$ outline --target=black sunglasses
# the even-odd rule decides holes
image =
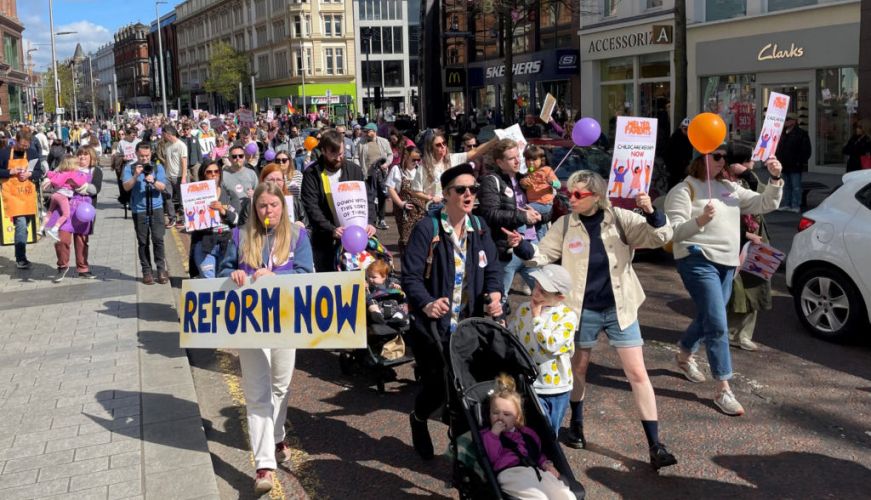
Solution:
[[[471,195],[476,195],[479,189],[478,183],[473,185],[459,186],[453,186],[448,189],[451,190],[456,194],[459,195],[464,195],[468,191]]]
[[[279,163],[287,163],[290,161],[289,158],[275,158],[275,161]]]
[[[231,155],[231,158],[236,159],[240,159],[245,157],[245,155],[243,154],[241,155]]]
[[[727,156],[724,154],[718,153],[714,153],[710,155],[715,161],[719,161],[725,158]]]

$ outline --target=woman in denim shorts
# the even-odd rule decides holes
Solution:
[[[527,265],[544,265],[560,260],[575,278],[574,288],[567,298],[566,304],[580,312],[580,325],[575,337],[576,351],[572,361],[574,384],[570,400],[571,416],[567,446],[584,449],[586,443],[583,431],[583,404],[585,393],[585,378],[592,350],[600,333],[604,331],[611,345],[616,348],[639,410],[648,444],[651,464],[657,469],[675,464],[677,460],[658,439],[658,419],[654,391],[647,374],[641,347],[643,343],[637,318],[637,311],[646,296],[631,265],[634,248],[658,248],[671,239],[672,231],[663,213],[653,208],[649,195],[642,193],[635,200],[644,215],[611,206],[607,194],[607,182],[595,172],[579,171],[571,175],[567,183],[572,213],[557,220],[536,248],[523,244],[514,251],[521,257],[530,259]]]

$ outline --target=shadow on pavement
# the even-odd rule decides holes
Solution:
[[[177,317],[177,313],[174,307],[169,304],[142,302],[137,303],[125,302],[114,300],[110,300],[103,303],[104,309],[95,311],[97,313],[112,316],[122,319],[141,318],[145,320],[157,318]]]
[[[640,474],[636,472],[626,472],[605,467],[595,467],[587,470],[587,475],[625,499],[672,498],[743,498],[758,499],[781,498],[828,498],[851,499],[867,498],[868,486],[871,482],[871,471],[860,464],[815,453],[785,452],[769,456],[756,456],[746,455],[713,457],[713,462],[734,472],[753,486],[748,486],[710,479],[691,478],[668,475]]]
[[[320,460],[312,466],[316,477],[331,479],[327,484],[321,484],[323,493],[333,498],[397,498],[397,491],[408,488],[416,488],[429,491],[428,482],[434,492],[436,487],[441,488],[451,477],[451,466],[449,460],[441,456],[427,462],[421,461],[411,446],[392,436],[373,437],[337,418],[326,418],[291,407],[288,410],[288,419],[296,436],[303,440],[306,453],[311,456],[330,455],[341,459]],[[388,434],[396,428],[395,415],[391,415],[380,425],[373,420],[381,417],[373,415],[367,428],[370,432]],[[391,473],[389,469],[413,471],[425,477],[425,481],[412,482],[398,474]]]

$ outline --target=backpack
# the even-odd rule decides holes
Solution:
[[[441,240],[439,230],[439,218],[434,216],[430,216],[433,226],[433,236],[431,240],[426,261],[426,267],[424,275],[425,279],[429,279],[431,275],[432,266],[434,251],[436,247]],[[479,219],[476,215],[471,214],[469,215],[472,219],[472,224],[479,235],[483,235],[484,232]]]

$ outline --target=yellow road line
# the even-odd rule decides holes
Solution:
[[[169,232],[172,236],[180,256],[185,273],[188,277],[190,274],[188,254],[185,249],[178,232],[175,228],[171,228]]]

